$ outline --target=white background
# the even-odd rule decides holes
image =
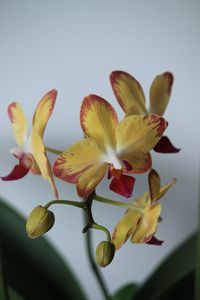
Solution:
[[[112,292],[125,283],[144,280],[166,255],[178,245],[195,229],[197,222],[198,186],[200,138],[199,131],[200,93],[199,83],[200,73],[199,59],[200,47],[200,2],[196,0],[142,1],[44,1],[0,0],[0,39],[1,43],[0,58],[0,138],[1,142],[0,155],[0,169],[3,176],[9,172],[16,161],[8,152],[15,144],[7,113],[7,107],[10,102],[18,100],[22,105],[30,123],[35,107],[42,96],[53,87],[59,92],[54,112],[45,133],[45,141],[47,145],[63,149],[82,137],[79,121],[79,108],[83,97],[91,93],[95,93],[109,100],[122,118],[123,114],[114,97],[108,78],[110,72],[119,69],[129,72],[141,82],[148,100],[149,86],[156,75],[165,71],[173,72],[175,79],[171,100],[165,116],[169,122],[167,134],[177,146],[182,148],[180,154],[168,155],[153,154],[154,162],[153,167],[160,172],[163,183],[176,176],[178,181],[163,200],[162,222],[159,226],[157,236],[165,241],[162,247],[127,244],[117,252],[113,263],[102,271]],[[81,211],[72,207],[53,206],[56,217],[56,223],[52,230],[47,234],[72,267],[92,300],[102,299],[93,275],[90,271],[87,263],[83,237],[81,230],[83,226]],[[43,204],[52,199],[52,192],[48,184],[39,177],[30,174],[18,182],[0,182],[1,195],[27,216],[37,204]],[[121,208],[109,207],[102,204],[95,204],[94,214],[98,222],[107,226],[111,231],[124,210]],[[70,199],[77,199],[75,186],[57,182],[61,198]],[[119,200],[124,200],[108,191],[108,182],[106,179],[98,188],[98,193]],[[135,195],[140,195],[146,187],[146,176],[137,176],[137,181]],[[95,245],[104,238],[103,234],[95,231],[94,240]],[[56,157],[52,155],[52,161]]]

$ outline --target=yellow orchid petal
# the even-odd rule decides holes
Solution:
[[[173,83],[173,77],[172,73],[168,72],[158,75],[153,81],[150,90],[150,113],[155,114],[157,114],[161,116],[163,115],[165,111],[169,101],[172,87]]]
[[[98,163],[94,164],[84,171],[79,178],[77,184],[77,191],[79,196],[81,197],[85,197],[91,194],[91,192],[93,192],[98,183],[102,180],[107,170],[107,163]]]
[[[166,184],[162,186],[161,187],[159,195],[156,200],[156,201],[163,197],[166,193],[171,187],[172,185],[176,183],[176,178],[174,178]]]
[[[116,251],[117,250],[122,247],[122,246],[128,239],[132,233],[135,229],[139,220],[140,220],[141,216],[141,212],[138,210],[133,209],[129,209],[121,219],[116,226],[113,233],[112,238],[112,242],[115,246]]]
[[[130,161],[131,163],[131,158],[134,158],[134,160],[141,160],[141,166],[142,168],[144,161],[146,166],[147,157],[144,156],[153,149],[153,147],[157,144],[161,137],[164,131],[167,126],[167,122],[162,118],[156,115],[147,115],[145,116],[135,115],[133,116],[129,116],[124,118],[118,125],[116,129],[117,151],[118,154],[121,159]],[[150,165],[149,157],[148,160]]]
[[[55,90],[51,90],[43,97],[37,106],[33,117],[33,125],[41,137],[43,137],[43,134],[47,123],[53,111],[57,95],[57,91]]]
[[[143,114],[141,115],[147,114],[147,112],[143,113],[139,113],[138,110],[137,106],[133,105],[127,110],[126,115],[127,116],[132,115],[136,115],[140,114],[138,115]]]
[[[37,175],[41,175],[40,169],[39,168],[35,160],[33,159],[31,170],[32,174]]]
[[[143,210],[148,212],[150,207],[151,207],[151,201],[149,197],[147,192],[146,191],[143,195],[135,200],[134,203],[136,205]]]
[[[45,148],[41,137],[38,133],[34,127],[32,129],[31,139],[31,143],[32,153],[35,160],[44,179],[49,181],[49,182],[51,186],[54,191],[55,197],[58,198],[58,194],[57,189],[55,185],[54,179],[52,171],[51,166],[46,155]]]
[[[158,219],[160,215],[161,211],[161,205],[162,204],[158,203],[154,205],[144,214],[144,215],[140,220],[136,228],[131,237],[131,242],[134,243],[144,243],[149,241],[156,231],[157,227]]]
[[[125,113],[130,115],[131,109],[134,114],[145,114],[147,113],[145,105],[145,98],[143,90],[141,86],[137,80],[134,77],[127,73],[122,71],[115,71],[111,73],[110,78],[111,84],[116,97],[120,105],[124,111]]]
[[[121,154],[121,159],[127,161],[132,166],[132,170],[128,171],[124,171],[124,173],[135,174],[141,174],[146,172],[150,169],[152,165],[152,161],[150,153],[145,154],[141,156],[138,156],[138,153],[136,156],[132,156],[135,155],[130,151],[129,153],[128,151]]]
[[[104,154],[99,147],[95,140],[90,138],[85,138],[85,139],[77,142],[71,146],[64,152],[58,157],[54,164],[54,174],[58,177],[64,181],[72,183],[76,183],[81,174],[87,170],[90,167],[95,164],[100,162],[101,158]]]
[[[16,102],[12,102],[8,107],[8,113],[10,120],[11,121],[14,134],[16,141],[19,146],[22,146],[27,138],[27,128],[28,130],[27,120],[20,104]]]
[[[160,182],[161,182],[159,174],[153,169],[149,172],[148,180],[149,182],[149,187],[151,200],[152,202],[157,200],[159,198],[161,185]]]
[[[103,151],[109,148],[115,148],[116,144],[115,137],[115,127],[118,122],[117,115],[113,107],[107,101],[100,97],[96,95],[90,95],[85,97],[82,104],[80,116],[81,124],[83,130],[88,137],[95,139]]]

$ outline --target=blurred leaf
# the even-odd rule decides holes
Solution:
[[[193,300],[194,298],[194,272],[189,274],[175,283],[173,286],[166,290],[162,291],[161,292],[161,293],[154,298],[150,298],[152,299],[161,300],[175,300],[179,299],[184,300]]]
[[[195,282],[195,300],[199,300],[200,298],[200,187],[199,190],[199,206],[198,223],[197,239],[196,252],[196,265]]]
[[[132,299],[137,300],[144,300],[173,299],[195,299],[192,296],[194,292],[194,273],[196,265],[195,256],[196,258],[196,246],[197,236],[193,235],[174,251],[158,268],[142,286],[141,285],[136,294]],[[181,293],[180,298],[178,297],[173,298],[171,295]],[[187,297],[189,293],[189,298]]]
[[[49,242],[44,238],[40,238],[36,240],[30,240],[25,233],[25,220],[9,206],[4,202],[0,200],[0,240],[2,247],[2,255],[4,266],[4,272],[8,283],[11,288],[24,298],[29,300],[44,299],[52,300],[59,299],[85,300],[86,298],[72,272],[61,257],[58,254]]]
[[[6,280],[4,272],[4,267],[2,258],[1,247],[1,240],[0,243],[0,299],[3,300],[7,300],[9,299],[8,294],[8,292]]]
[[[117,291],[113,297],[113,300],[130,300],[132,299],[135,292],[138,286],[134,283],[129,283],[131,284],[128,284],[124,286]]]
[[[12,300],[26,300],[22,297],[15,291],[10,287],[8,287],[9,299]]]

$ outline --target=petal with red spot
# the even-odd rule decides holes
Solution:
[[[24,166],[20,164],[19,165],[15,165],[12,171],[6,176],[4,176],[0,177],[3,181],[8,181],[17,180],[23,178],[29,171],[29,169]]]
[[[167,136],[163,136],[153,149],[154,149],[155,152],[164,153],[177,153],[182,149],[175,147]]]
[[[158,239],[153,235],[151,239],[147,242],[145,243],[147,244],[161,246],[162,245],[164,241]]]
[[[130,176],[124,175],[123,174],[120,176],[114,176],[111,182],[110,187],[111,190],[116,193],[127,198],[131,197],[132,195],[134,185],[135,181],[135,178]]]

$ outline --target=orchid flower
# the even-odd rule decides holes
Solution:
[[[132,243],[145,243],[157,245],[160,245],[164,242],[159,240],[154,236],[156,232],[158,223],[162,219],[160,218],[161,210],[161,204],[157,201],[162,197],[163,197],[170,187],[176,182],[175,178],[166,184],[161,186],[160,182],[160,178],[157,172],[152,169],[149,173],[149,182],[150,196],[146,193],[134,201],[133,207],[128,209],[116,226],[114,230],[112,238],[112,242],[117,250],[130,238]]]
[[[127,73],[122,71],[113,71],[110,76],[111,85],[117,100],[120,105],[124,111],[126,115],[135,115],[156,114],[162,116],[164,114],[170,98],[173,81],[173,77],[172,73],[168,72],[163,73],[155,77],[151,85],[150,90],[150,106],[149,110],[146,109],[144,92],[140,84],[134,77]],[[173,145],[167,136],[163,136],[158,143],[155,145],[154,150],[161,153],[175,153],[181,150],[173,146]]]
[[[17,146],[13,148],[10,152],[19,160],[19,164],[14,167],[10,174],[9,174],[0,178],[5,181],[15,180],[19,179],[23,177],[30,171],[34,174],[41,174],[43,178],[48,180],[54,191],[56,199],[58,195],[54,180],[53,175],[50,164],[46,155],[45,148],[42,140],[45,128],[49,119],[54,108],[55,103],[57,94],[57,90],[51,90],[42,98],[37,107],[34,114],[32,124],[32,131],[29,137],[28,134],[28,129],[27,120],[21,106],[18,102],[14,102],[9,105],[8,109],[8,113],[12,126]]]
[[[84,98],[81,108],[80,117],[80,122],[86,138],[75,143],[60,155],[55,162],[53,169],[55,175],[62,180],[71,183],[75,183],[77,187],[77,191],[80,197],[87,196],[92,193],[97,185],[103,178],[108,169],[109,178],[113,177],[109,188],[115,192],[126,197],[131,197],[135,178],[124,174],[143,173],[147,171],[151,168],[151,157],[149,152],[159,141],[167,125],[165,119],[156,115],[148,115],[142,116],[138,115],[125,117],[120,123],[114,108],[106,100],[96,95],[90,95]]]

